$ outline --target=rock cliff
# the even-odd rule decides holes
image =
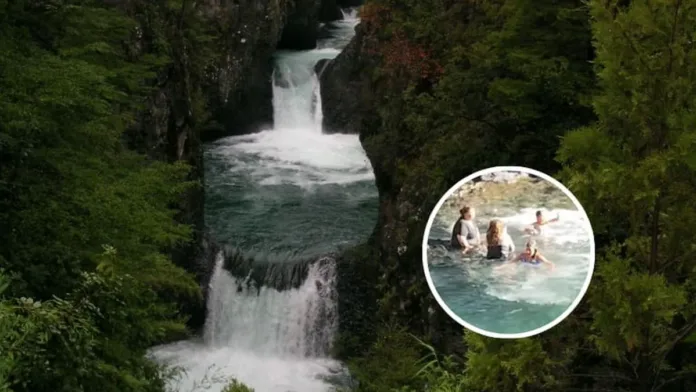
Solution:
[[[332,61],[322,60],[317,63],[315,69],[320,79],[323,115],[323,128],[325,133],[359,133],[364,116],[371,112],[372,100],[372,93],[369,82],[362,76],[374,66],[374,59],[367,54],[366,41],[367,36],[362,25],[357,25],[356,30],[356,35],[346,48]]]
[[[331,132],[343,132],[358,133],[373,168],[380,199],[378,222],[363,256],[351,254],[346,262],[353,266],[343,268],[352,282],[372,282],[372,287],[381,287],[376,295],[381,305],[380,313],[383,318],[398,320],[400,325],[408,326],[412,331],[428,336],[439,347],[454,350],[461,348],[461,327],[447,316],[441,309],[430,292],[424,276],[421,253],[422,237],[430,211],[421,206],[433,204],[432,195],[423,190],[429,187],[421,181],[406,181],[396,175],[396,162],[385,155],[384,150],[399,151],[399,146],[390,145],[383,134],[384,126],[379,110],[383,103],[380,97],[389,90],[393,90],[400,81],[394,77],[379,78],[373,77],[380,64],[377,46],[381,44],[372,30],[362,23],[356,29],[356,35],[346,49],[332,61],[317,63],[317,70],[320,74],[322,103],[324,114],[324,127]],[[341,319],[364,319],[364,315],[353,314],[355,306],[346,306]],[[361,263],[360,257],[371,259],[366,263],[378,265],[377,270],[373,267],[354,266]],[[370,328],[361,326],[362,331]]]

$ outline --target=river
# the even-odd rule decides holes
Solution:
[[[205,216],[207,228],[216,240],[228,246],[227,252],[219,254],[209,290],[208,310],[203,336],[190,340],[153,348],[152,355],[160,362],[183,368],[186,372],[171,388],[178,392],[198,390],[219,391],[232,376],[259,392],[327,392],[347,377],[343,364],[331,358],[331,347],[338,325],[335,261],[330,253],[366,240],[375,225],[377,216],[377,196],[372,169],[356,134],[323,134],[319,82],[313,68],[318,60],[335,58],[350,40],[358,21],[355,10],[346,10],[343,20],[325,25],[317,48],[309,51],[284,51],[276,53],[273,80],[274,127],[254,134],[225,138],[209,144],[205,149]]]

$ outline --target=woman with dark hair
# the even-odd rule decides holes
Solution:
[[[475,248],[480,242],[480,233],[473,220],[475,217],[475,211],[473,207],[465,206],[460,209],[460,216],[454,225],[451,237],[451,246],[455,249],[461,249],[463,253],[465,253]]]

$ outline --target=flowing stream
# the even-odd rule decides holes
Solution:
[[[345,11],[344,20],[325,25],[317,49],[309,51],[281,51],[276,54],[273,81],[274,128],[253,134],[222,139],[206,146],[206,223],[214,238],[228,246],[228,251],[219,254],[209,288],[208,311],[203,337],[154,348],[151,353],[160,361],[186,370],[185,376],[177,379],[172,389],[180,392],[197,390],[220,391],[232,376],[259,392],[327,392],[347,378],[343,364],[331,359],[331,347],[338,325],[335,261],[331,253],[364,240],[375,225],[377,210],[377,194],[371,167],[356,135],[322,133],[322,113],[318,80],[313,68],[318,60],[334,58],[349,41],[358,22],[355,11]]]

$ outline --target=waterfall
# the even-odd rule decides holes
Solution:
[[[346,373],[343,364],[330,358],[331,347],[338,329],[336,260],[330,255],[338,246],[359,242],[375,223],[365,211],[378,206],[372,170],[356,135],[322,134],[322,110],[319,83],[314,67],[319,60],[334,58],[352,37],[357,20],[355,10],[344,11],[344,20],[329,25],[327,38],[320,41],[317,49],[308,51],[277,51],[272,79],[274,128],[253,134],[226,138],[216,142],[206,152],[206,165],[215,175],[206,175],[206,223],[212,227],[215,238],[230,245],[235,240],[235,251],[219,252],[208,290],[208,310],[202,338],[152,348],[157,361],[186,369],[186,373],[171,388],[180,392],[191,392],[202,379],[208,379],[207,392],[220,392],[231,376],[260,392],[327,392]],[[280,257],[284,253],[304,255],[299,259]]]
[[[208,302],[208,317],[205,328],[205,342],[212,347],[227,347],[242,350],[247,350],[266,355],[284,357],[324,357],[329,355],[330,347],[338,326],[335,286],[335,261],[329,257],[323,257],[309,264],[306,277],[299,287],[280,291],[273,287],[248,285],[249,274],[246,278],[234,277],[223,268],[224,258],[219,254],[215,271],[211,281]],[[268,273],[270,279],[280,272],[276,269],[270,269]]]

